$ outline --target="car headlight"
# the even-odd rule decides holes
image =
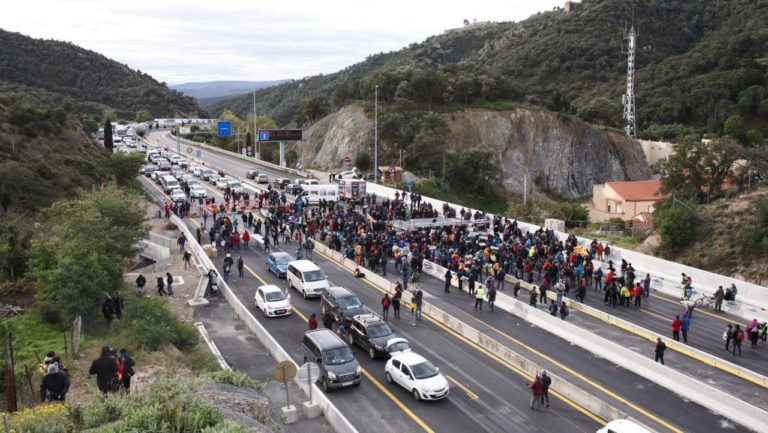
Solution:
[[[358,367],[357,365],[356,372],[358,375],[362,374],[362,369],[359,365]]]
[[[328,378],[332,380],[335,380],[336,378],[336,374],[333,372],[329,371],[328,374]]]

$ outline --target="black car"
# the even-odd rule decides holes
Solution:
[[[391,352],[402,351],[404,347],[409,347],[408,343],[404,339],[396,337],[394,332],[385,321],[375,314],[361,314],[353,317],[351,323],[350,328],[347,332],[346,337],[347,341],[350,345],[357,344],[368,352],[369,357],[372,359],[379,357],[389,357]]]
[[[338,287],[329,287],[322,292],[321,299],[321,307],[323,314],[330,312],[333,316],[335,320],[341,322],[345,319],[350,319],[357,315],[366,313],[362,303],[355,294],[346,288]]]
[[[259,175],[258,171],[254,170],[248,170],[246,173],[246,177],[249,179],[256,179]]]
[[[285,189],[288,194],[296,195],[300,195],[303,191],[302,185],[298,184],[289,184]]]
[[[286,178],[278,178],[273,181],[273,188],[283,190],[281,189],[285,189],[287,185],[291,184],[291,180]]]

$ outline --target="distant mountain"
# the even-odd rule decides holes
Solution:
[[[274,118],[282,126],[303,119],[302,104],[309,109],[312,98],[321,98],[319,106],[330,104],[329,111],[335,111],[354,100],[374,101],[374,89],[377,85],[379,105],[409,99],[425,110],[455,109],[478,102],[506,100],[576,115],[588,122],[622,128],[622,97],[626,81],[626,42],[622,37],[633,16],[640,35],[637,44],[637,117],[640,134],[650,138],[671,138],[693,132],[723,134],[725,120],[732,116],[741,116],[749,128],[765,128],[768,103],[766,76],[768,69],[768,0],[703,0],[692,2],[673,0],[583,0],[567,12],[560,8],[536,14],[520,22],[478,23],[447,31],[394,52],[372,54],[365,60],[335,73],[316,75],[258,91],[256,111]],[[252,97],[243,95],[222,100],[208,108],[214,114],[229,108],[241,117],[252,110]]]
[[[101,104],[117,111],[121,118],[133,118],[140,110],[153,117],[172,116],[178,114],[190,114],[200,109],[197,102],[192,98],[170,89],[147,74],[124,65],[93,51],[87,50],[70,43],[51,40],[36,39],[17,33],[0,30],[0,81],[39,89],[69,97],[77,101],[86,101]]]
[[[186,83],[170,85],[171,88],[192,97],[196,98],[201,105],[206,106],[230,96],[239,95],[285,83],[290,80],[274,80],[272,81],[215,81]]]

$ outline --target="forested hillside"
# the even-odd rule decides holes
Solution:
[[[65,42],[35,39],[20,34],[0,30],[0,81],[32,87],[67,96],[75,100],[102,104],[116,110],[120,117],[133,119],[139,112],[144,115],[162,117],[192,113],[199,109],[196,100],[170,89],[147,74],[130,68],[95,52]]]
[[[257,113],[274,117],[279,124],[310,122],[354,99],[372,100],[374,85],[379,85],[379,97],[383,102],[408,100],[423,109],[456,109],[463,105],[488,105],[489,101],[506,100],[576,115],[589,122],[621,128],[621,100],[626,78],[625,30],[632,19],[639,30],[637,61],[637,106],[639,135],[650,138],[670,138],[691,133],[726,133],[726,119],[736,115],[742,128],[758,131],[766,125],[768,98],[765,85],[768,60],[768,2],[748,0],[705,0],[694,2],[667,0],[585,0],[568,13],[560,9],[537,14],[519,23],[495,23],[471,25],[438,35],[395,52],[372,55],[364,61],[333,74],[310,77],[257,92]],[[250,95],[221,101],[210,108],[216,114],[228,108],[241,116],[253,109]]]

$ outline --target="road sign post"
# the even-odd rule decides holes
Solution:
[[[294,379],[297,373],[296,367],[294,363],[290,361],[282,361],[276,365],[273,371],[274,377],[277,381],[282,381],[285,387],[286,397],[286,406],[290,406],[289,394],[288,381]]]

